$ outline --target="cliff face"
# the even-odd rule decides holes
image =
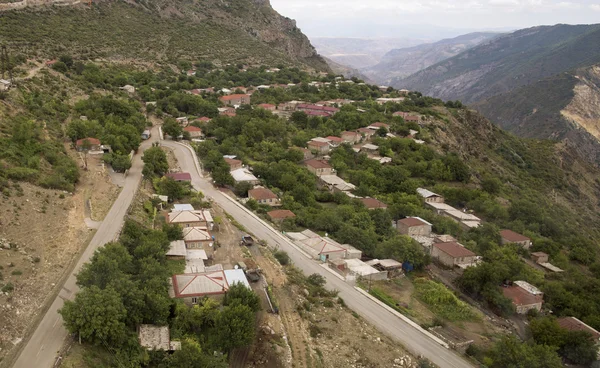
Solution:
[[[71,0],[25,0],[20,2],[0,4],[1,17],[9,19],[12,23],[0,24],[0,33],[9,43],[15,39],[31,41],[44,37],[55,38],[58,44],[79,49],[89,47],[119,57],[132,57],[131,51],[143,51],[146,59],[151,55],[152,48],[157,47],[160,51],[154,53],[166,57],[179,54],[182,50],[189,56],[200,58],[213,57],[225,62],[266,63],[278,62],[308,66],[320,71],[329,71],[328,66],[318,54],[306,36],[298,29],[294,20],[282,16],[273,9],[268,0],[94,0],[90,8],[87,1]],[[14,32],[19,26],[24,27],[34,21],[41,25],[39,31],[28,29],[23,33]],[[60,33],[57,18],[62,18],[65,25],[71,26],[70,35]],[[174,42],[179,48],[166,55],[163,46],[171,47]],[[128,43],[133,43],[133,50],[122,47]],[[116,39],[111,41],[103,38],[112,34]],[[152,46],[151,37],[156,37],[156,46]],[[58,26],[52,28],[55,20]],[[134,46],[141,44],[139,50]],[[147,36],[143,41],[140,36]]]

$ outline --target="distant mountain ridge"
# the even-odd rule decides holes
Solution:
[[[500,35],[499,33],[485,32],[476,32],[463,35],[453,38],[445,39],[432,43],[423,44],[411,47],[398,49],[393,49],[383,56],[380,62],[375,65],[361,69],[361,72],[378,83],[388,85],[394,79],[408,76],[436,63],[456,55],[468,49],[488,40]]]
[[[446,100],[460,100],[476,108],[485,116],[502,127],[521,136],[527,137],[559,140],[573,147],[583,158],[600,166],[600,24],[588,25],[560,25],[542,26],[525,29],[493,39],[407,77],[394,80],[392,86],[414,90]]]
[[[448,100],[458,99],[466,103],[472,103],[526,85],[555,74],[600,62],[600,25],[562,25],[542,26],[525,29],[501,36],[489,42],[477,46],[407,77],[394,79],[391,84],[395,87],[416,90],[428,95]]]

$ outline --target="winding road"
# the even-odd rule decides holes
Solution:
[[[125,216],[139,186],[141,180],[143,164],[141,160],[141,152],[150,147],[152,142],[157,140],[158,129],[154,129],[152,138],[142,143],[138,154],[134,156],[131,168],[126,178],[121,192],[90,242],[78,261],[72,272],[67,278],[56,297],[33,333],[25,343],[12,367],[19,368],[49,368],[54,366],[59,352],[68,334],[58,310],[63,306],[65,300],[72,300],[79,289],[76,283],[76,275],[80,269],[93,255],[96,249],[113,240],[118,236],[124,221]]]
[[[270,246],[286,251],[296,266],[306,274],[318,273],[325,277],[329,288],[338,290],[346,305],[380,330],[400,343],[413,354],[425,357],[442,368],[469,368],[474,366],[453,351],[442,346],[425,334],[419,329],[401,319],[379,304],[372,300],[338,277],[324,269],[315,261],[309,258],[279,232],[230,197],[217,190],[208,180],[202,177],[199,164],[191,148],[182,144],[171,141],[161,141],[162,145],[171,148],[174,152],[183,171],[190,172],[192,179],[192,183],[195,189],[203,192],[206,197],[213,200],[237,221],[259,238],[266,241]]]

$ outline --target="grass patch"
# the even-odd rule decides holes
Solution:
[[[461,300],[450,290],[446,288],[443,284],[423,278],[415,278],[414,283],[416,297],[428,306],[432,312],[441,317],[450,321],[479,320],[481,316],[473,310],[469,305]]]
[[[376,298],[382,302],[395,310],[400,313],[411,316],[413,315],[409,310],[399,305],[395,299],[386,293],[381,289],[374,287],[372,287],[369,293]]]

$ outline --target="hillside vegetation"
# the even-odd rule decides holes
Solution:
[[[66,51],[76,57],[92,59],[105,58],[151,62],[172,62],[179,59],[195,60],[199,59],[223,63],[306,65],[321,70],[327,69],[325,62],[318,56],[308,40],[295,25],[294,21],[281,16],[270,7],[269,3],[249,0],[188,2],[180,1],[142,1],[134,3],[116,0],[96,3],[90,8],[83,5],[63,7],[46,7],[4,12],[0,13],[0,37],[10,47],[10,51],[36,57],[55,58]]]

